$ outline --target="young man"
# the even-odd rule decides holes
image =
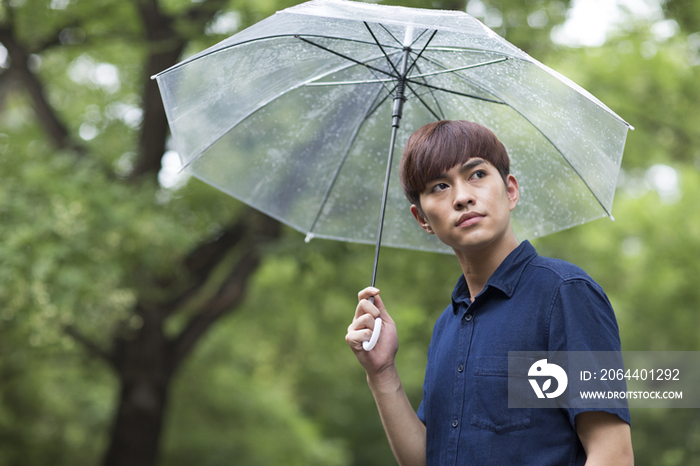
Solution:
[[[505,148],[492,132],[479,124],[463,121],[438,121],[422,127],[409,138],[401,164],[401,182],[413,215],[423,229],[453,248],[463,272],[452,294],[451,303],[435,323],[428,354],[423,397],[418,413],[414,412],[400,382],[394,359],[398,348],[396,327],[374,287],[361,290],[355,316],[345,338],[367,373],[367,379],[395,457],[400,465],[627,465],[633,463],[628,410],[508,409],[507,390],[508,351],[620,351],[619,331],[612,309],[602,289],[584,271],[566,262],[540,257],[528,241],[518,244],[511,227],[510,214],[520,199],[516,178],[509,173],[509,159]],[[369,340],[376,316],[383,319],[382,335],[373,351],[363,351],[362,342]],[[375,305],[367,299],[374,296]]]

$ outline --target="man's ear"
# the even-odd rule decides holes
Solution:
[[[430,234],[435,234],[431,227],[429,223],[422,212],[419,207],[415,205],[411,205],[410,210],[414,217],[421,227],[423,229]]]
[[[511,174],[508,174],[506,181],[506,186],[507,194],[509,202],[509,207],[511,211],[514,209],[518,202],[519,198],[519,188],[518,183],[515,177]]]

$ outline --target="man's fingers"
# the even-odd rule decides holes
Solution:
[[[358,301],[362,301],[363,299],[367,299],[372,296],[376,296],[379,292],[379,289],[378,289],[374,287],[367,287],[359,292],[358,295]]]
[[[361,350],[363,342],[367,341],[371,338],[372,330],[366,329],[361,330],[349,331],[346,336],[346,342],[353,348],[357,350]]]
[[[358,304],[355,315],[355,320],[363,315],[367,314],[371,315],[376,318],[380,316],[380,311],[377,306],[366,299],[362,299]]]
[[[386,310],[379,295],[378,294],[374,296],[374,303],[375,307],[381,311],[382,311],[386,312]]]
[[[372,314],[366,313],[356,318],[355,318],[348,328],[348,333],[365,329],[369,329],[370,333],[374,328],[375,322],[375,318]]]

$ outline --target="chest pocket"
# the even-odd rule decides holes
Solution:
[[[494,432],[499,434],[526,429],[532,427],[532,408],[508,408],[508,357],[480,357],[475,359],[474,378],[475,397],[474,410],[471,423],[476,427]]]

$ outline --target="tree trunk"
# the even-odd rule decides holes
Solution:
[[[120,379],[121,391],[112,429],[110,443],[103,459],[103,466],[152,466],[157,463],[163,421],[167,407],[170,384],[179,367],[203,336],[218,320],[234,311],[242,302],[250,279],[259,266],[264,245],[276,240],[281,235],[281,224],[257,211],[246,209],[237,221],[225,229],[213,239],[198,246],[184,261],[191,288],[181,283],[175,286],[181,293],[167,302],[153,303],[138,302],[135,306],[135,314],[143,319],[143,325],[128,338],[115,337],[113,350],[109,353],[101,350],[72,328],[66,329],[94,354],[109,361]],[[176,337],[168,338],[163,331],[166,318],[180,310],[196,290],[200,290],[210,279],[220,280],[218,290],[194,313],[185,327]],[[212,278],[213,273],[230,252],[241,255],[224,278]],[[159,283],[155,276],[152,283]]]
[[[121,388],[120,398],[111,433],[111,444],[104,457],[103,466],[150,466],[156,464],[164,415],[166,411],[170,383],[172,376],[168,361],[168,342],[162,332],[162,322],[158,319],[152,318],[146,320],[134,339],[127,341],[121,339],[117,357]]]

